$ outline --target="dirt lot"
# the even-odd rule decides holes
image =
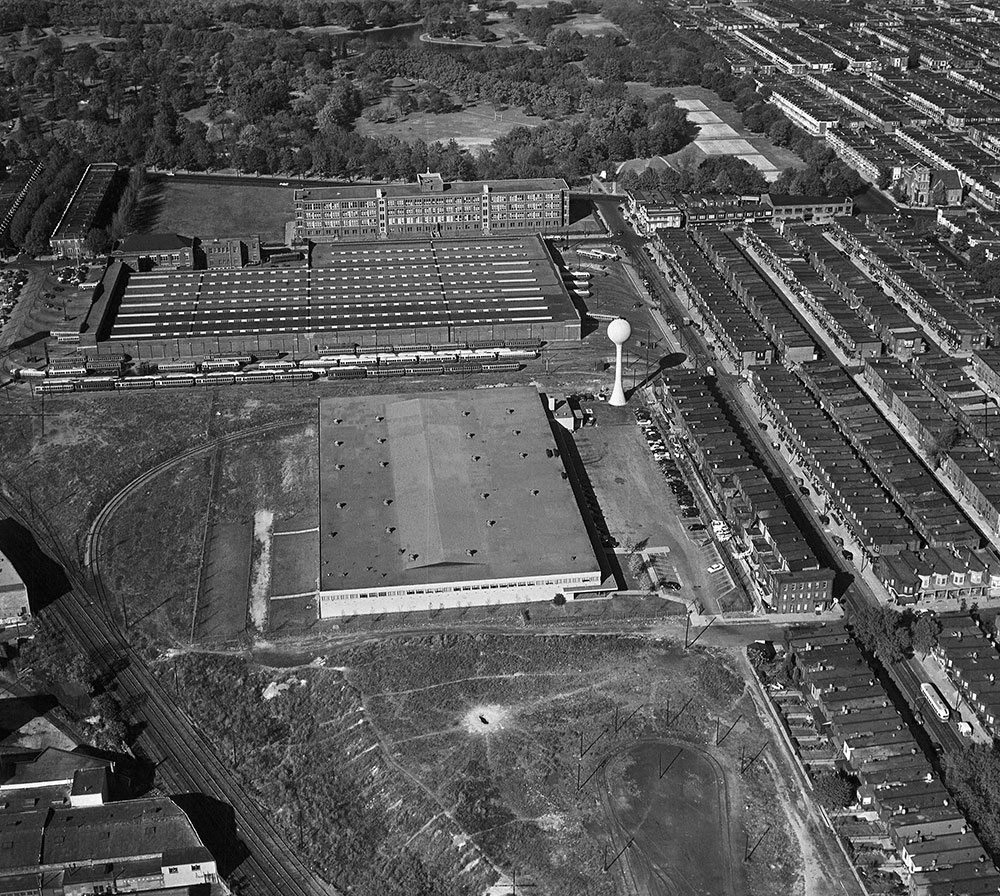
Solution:
[[[630,892],[650,896],[665,892],[727,896],[744,891],[742,865],[733,863],[734,839],[740,832],[729,804],[729,793],[724,770],[709,748],[679,741],[647,740],[626,749],[607,765],[607,791],[602,795],[612,843],[623,844],[633,837],[633,845],[621,856],[619,872]]]
[[[741,763],[741,756],[768,741],[730,656],[622,637],[443,634],[348,641],[323,653],[324,669],[302,657],[268,653],[263,668],[215,655],[181,655],[160,667],[166,677],[175,662],[189,710],[226,755],[238,755],[238,772],[323,875],[360,895],[393,892],[379,876],[419,867],[421,879],[443,882],[426,892],[477,896],[501,876],[516,870],[519,883],[554,896],[605,896],[637,892],[624,877],[642,879],[645,861],[655,882],[667,863],[673,880],[690,881],[680,892],[773,896],[799,893],[800,857],[783,816],[775,813],[775,786],[764,763]],[[605,875],[601,871],[610,837],[620,849],[626,832],[637,839],[631,855]],[[664,742],[663,765],[668,765],[677,745],[685,754],[659,778],[659,751],[646,746]],[[769,830],[750,863],[743,862],[745,835],[753,842],[769,824]],[[663,829],[679,836],[664,844]]]

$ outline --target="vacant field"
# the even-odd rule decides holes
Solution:
[[[325,655],[326,669],[311,663],[291,667],[272,653],[272,667],[253,667],[241,659],[192,654],[173,658],[189,710],[225,756],[236,755],[236,769],[294,843],[328,880],[361,896],[410,893],[419,879],[427,896],[478,896],[498,878],[516,870],[519,882],[553,896],[605,896],[637,892],[622,876],[626,863],[601,874],[608,837],[620,848],[626,832],[637,839],[636,864],[643,855],[657,867],[669,860],[673,878],[703,885],[682,892],[763,896],[797,893],[801,861],[782,814],[775,814],[775,787],[763,761],[741,768],[741,753],[758,750],[768,738],[727,655],[615,637],[443,634],[347,644]],[[687,754],[659,777],[656,754],[641,745],[662,742]],[[743,862],[744,841],[771,825],[751,864]],[[678,832],[678,843],[663,845],[658,826]],[[664,746],[663,766],[675,755]]]
[[[394,136],[402,140],[414,141],[421,140],[427,143],[455,141],[461,146],[469,148],[485,146],[519,126],[536,127],[544,123],[545,119],[524,114],[521,110],[507,109],[498,113],[492,104],[484,103],[464,108],[460,111],[440,114],[414,112],[395,122],[375,123],[361,117],[356,123],[356,131],[365,136]]]
[[[617,846],[634,837],[633,846],[621,856],[619,872],[636,893],[691,893],[700,896],[728,896],[741,891],[741,869],[733,864],[733,835],[739,835],[730,810],[725,772],[711,752],[682,741],[645,740],[623,750],[606,767],[607,786],[602,796],[611,842]]]
[[[223,641],[235,638],[246,629],[253,534],[252,524],[246,521],[214,520],[208,531],[201,571],[201,582],[193,628],[194,638],[199,641]]]
[[[198,590],[212,470],[212,452],[206,452],[174,467],[152,481],[147,488],[132,495],[112,518],[104,531],[98,557],[104,585],[116,619],[148,632],[158,641],[173,643],[188,640]]]
[[[163,177],[153,181],[143,196],[140,214],[143,232],[174,232],[185,236],[207,238],[260,234],[265,240],[284,240],[285,222],[293,220],[292,190],[243,182],[229,184],[195,183]]]
[[[163,605],[164,613],[154,616],[147,628],[159,640],[187,642],[192,630],[197,640],[229,640],[246,629],[254,515],[259,511],[272,512],[279,525],[298,516],[306,505],[315,504],[317,483],[316,429],[312,423],[295,424],[205,450],[195,458],[170,468],[134,492],[114,516],[102,536],[100,562],[106,585],[115,594],[131,594],[133,622]],[[197,616],[191,626],[197,592]]]

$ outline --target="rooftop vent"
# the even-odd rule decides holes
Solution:
[[[472,459],[474,462],[478,462],[481,458],[481,456],[479,455],[474,455],[473,454]]]
[[[383,444],[387,441],[385,437],[380,437],[376,440],[379,444]]]
[[[389,461],[380,461],[379,463],[380,467],[386,468],[389,465]]]
[[[471,412],[467,410],[462,412],[463,417],[466,417],[470,416]]]
[[[478,552],[477,551],[476,549],[471,549],[471,548],[466,550],[466,554],[471,557],[476,556],[474,555]]]
[[[486,492],[482,492],[484,493],[481,493],[481,498],[486,499],[488,499],[490,493]]]
[[[390,506],[393,502],[391,498],[387,498],[383,500],[383,504],[386,506]]]
[[[384,531],[388,534],[392,534],[395,530],[395,527],[391,526],[386,526]]]
[[[475,433],[473,432],[467,432],[466,436],[467,436],[468,439],[471,439],[475,437]]]
[[[529,455],[525,452],[521,452],[520,455],[520,456],[522,459],[526,459],[528,456]]]
[[[539,494],[539,490],[537,489],[532,489],[531,492],[532,496],[536,496]]]
[[[336,505],[338,509],[342,509],[346,507],[347,506],[346,502],[337,502],[337,505]]]
[[[497,520],[487,520],[487,523],[488,527],[492,527],[496,525]]]
[[[416,553],[412,553],[408,555],[408,559],[411,563],[412,562],[417,560],[419,555]]]
[[[385,417],[377,414],[375,418],[376,422],[383,422],[385,418],[383,418]]]
[[[335,467],[338,471],[343,469],[345,465],[341,463],[339,463],[335,465]]]
[[[341,446],[344,444],[343,440],[336,440],[335,443],[336,446]]]

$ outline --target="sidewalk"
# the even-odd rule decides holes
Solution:
[[[821,513],[828,516],[830,507],[820,508],[818,502],[810,496],[810,500],[802,503],[815,518],[816,527],[829,536],[832,543],[827,545],[833,553],[842,553],[842,548],[832,541],[833,535],[844,541],[844,547],[862,559],[860,565],[852,562],[852,569],[865,583],[880,603],[888,603],[892,600],[885,586],[877,579],[871,566],[864,560],[863,545],[858,542],[848,527],[831,522],[824,525],[818,518]],[[784,466],[791,475],[793,481],[797,477],[808,483],[812,494],[819,497],[810,472],[791,457],[782,443],[778,449],[773,449],[772,454],[780,466]],[[741,392],[751,407],[755,408],[762,420],[761,408],[749,387],[741,385]]]
[[[969,517],[981,534],[985,535],[993,547],[1000,551],[1000,536],[979,512],[966,499],[954,482],[946,476],[938,475],[933,461],[925,450],[920,447],[919,440],[905,425],[899,417],[891,410],[865,381],[861,375],[853,375],[854,381],[869,400],[887,420],[913,453],[923,462],[932,473],[935,481],[948,493],[965,515]]]
[[[993,737],[982,725],[975,713],[947,674],[935,659],[930,656],[922,658],[916,655],[907,661],[919,679],[929,681],[936,685],[949,706],[966,722],[972,727],[972,742],[992,744]]]

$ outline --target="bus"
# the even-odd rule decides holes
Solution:
[[[932,683],[926,682],[921,685],[921,692],[929,705],[941,721],[947,721],[950,717],[951,711],[938,688]]]

